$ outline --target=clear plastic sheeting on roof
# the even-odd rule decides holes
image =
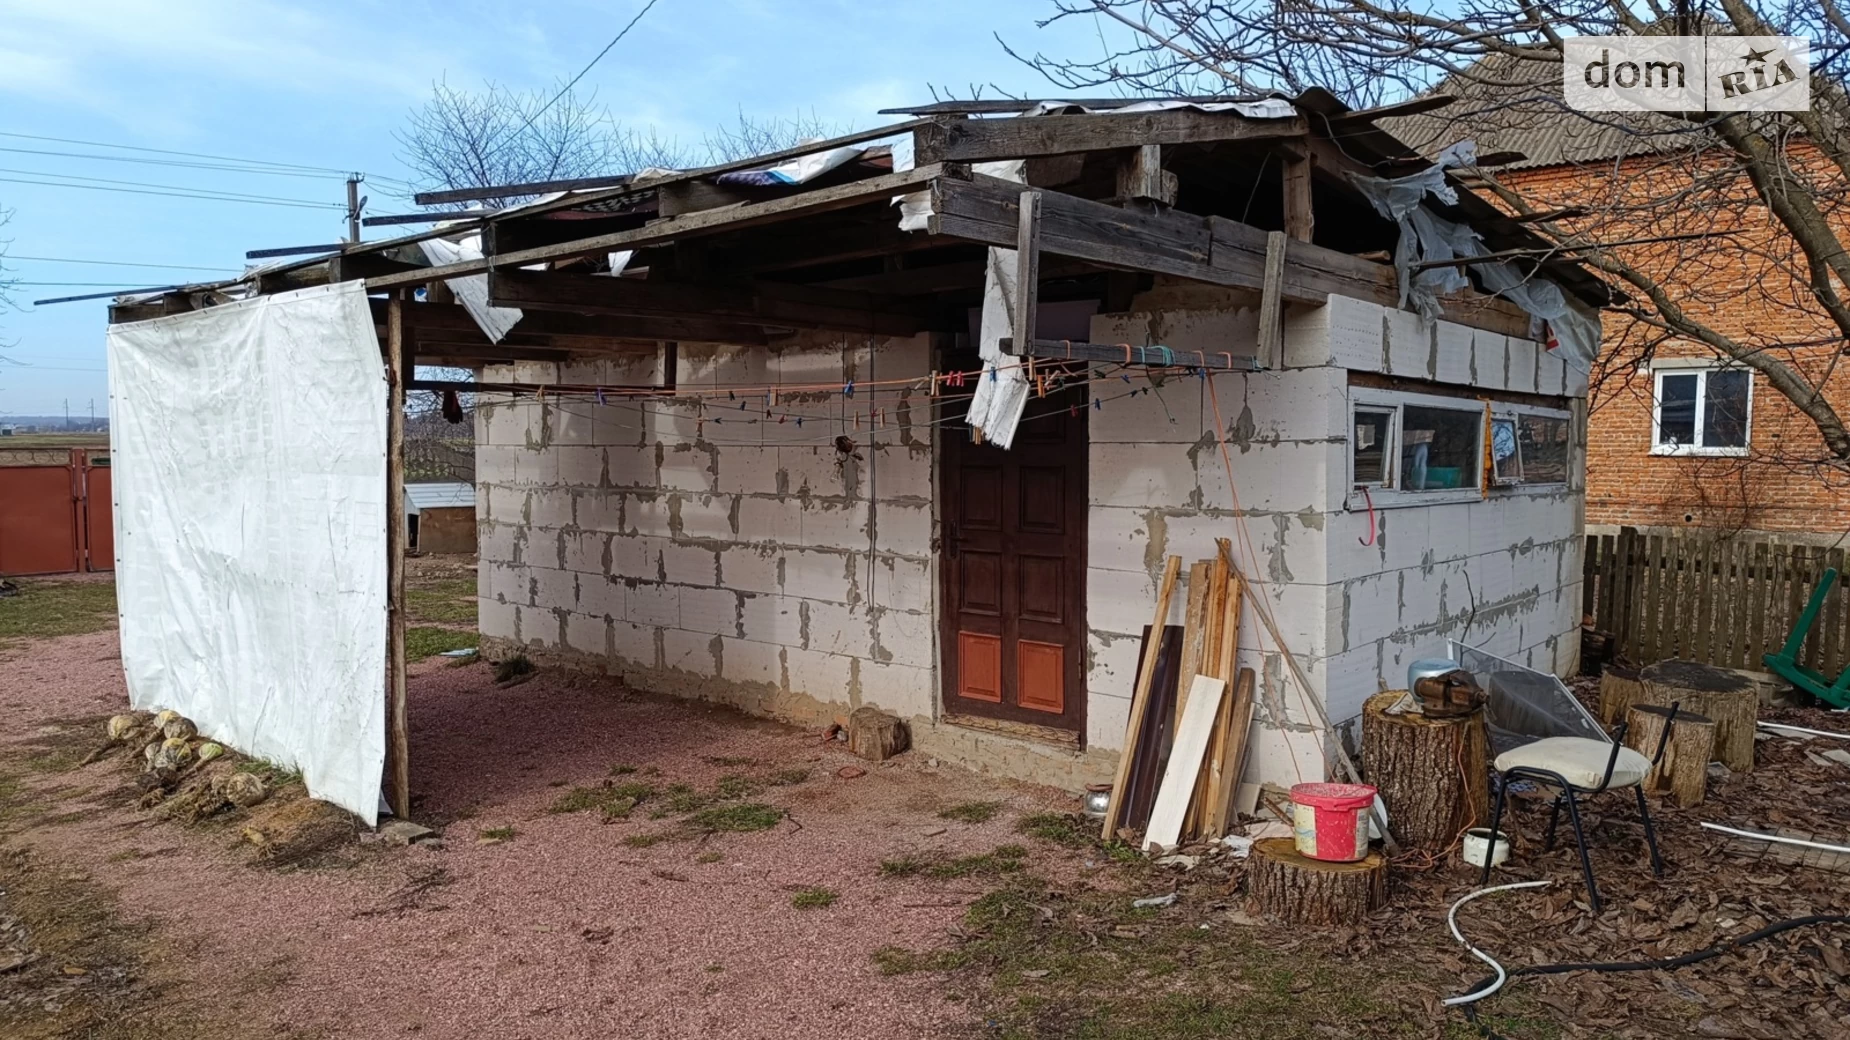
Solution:
[[[1463,669],[1471,673],[1488,695],[1486,713],[1493,756],[1536,740],[1551,737],[1580,737],[1605,741],[1610,739],[1598,722],[1555,675],[1540,672],[1455,641],[1451,644],[1451,656]]]
[[[500,343],[524,315],[520,309],[494,306],[489,301],[488,275],[478,274],[447,279],[445,283],[491,343]],[[483,258],[482,237],[478,231],[461,236],[456,242],[440,238],[426,240],[420,244],[430,264],[439,266]]]
[[[1398,223],[1401,229],[1394,260],[1399,278],[1401,307],[1411,306],[1428,322],[1443,318],[1442,295],[1470,288],[1471,283],[1460,267],[1445,262],[1481,257],[1491,252],[1479,234],[1469,226],[1446,219],[1422,204],[1428,194],[1449,206],[1459,203],[1455,188],[1446,180],[1446,169],[1476,163],[1475,141],[1462,141],[1442,150],[1434,166],[1403,178],[1385,179],[1350,174],[1350,179],[1381,215]],[[1574,305],[1557,284],[1505,262],[1485,261],[1471,264],[1487,290],[1514,302],[1533,318],[1532,339],[1545,340],[1542,323],[1552,331],[1566,362],[1580,372],[1589,373],[1600,349],[1601,333],[1599,318]]]

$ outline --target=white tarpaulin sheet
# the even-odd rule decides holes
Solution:
[[[350,281],[109,328],[108,343],[121,655],[133,707],[176,710],[197,724],[201,732],[245,753],[302,770],[309,792],[376,823],[385,750],[387,394],[377,336],[361,282]]]

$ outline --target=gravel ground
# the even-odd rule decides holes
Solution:
[[[965,1033],[972,1013],[943,997],[928,976],[882,977],[870,956],[888,943],[915,949],[945,944],[974,890],[954,883],[880,877],[880,860],[913,851],[980,852],[1013,840],[1016,813],[1075,805],[1057,792],[1012,786],[905,758],[842,780],[836,770],[857,761],[809,733],[698,705],[639,696],[613,682],[550,673],[498,690],[485,667],[428,662],[413,671],[410,706],[413,789],[421,817],[450,821],[442,848],[371,846],[353,867],[278,872],[246,865],[229,830],[186,830],[95,795],[116,785],[118,764],[105,762],[41,779],[71,804],[106,808],[74,820],[36,827],[19,840],[46,858],[76,865],[119,893],[125,916],[154,922],[155,968],[185,999],[267,1020],[279,1031],[346,1037],[912,1037]],[[627,847],[625,836],[671,829],[676,821],[636,818],[604,824],[596,812],[553,815],[546,809],[570,784],[596,785],[619,762],[662,784],[682,781],[706,791],[721,775],[807,768],[809,779],[753,796],[789,812],[773,830]],[[114,633],[52,639],[0,653],[1,755],[60,719],[107,714],[126,702]],[[938,820],[936,810],[969,799],[1006,800],[1010,810],[984,825]],[[793,909],[793,890],[822,885],[840,894],[827,909]],[[479,843],[481,829],[514,826],[512,841]],[[1071,865],[1040,864],[1056,875]]]

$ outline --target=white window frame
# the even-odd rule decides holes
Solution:
[[[1352,386],[1348,411],[1349,425],[1345,433],[1345,456],[1346,504],[1349,509],[1362,509],[1371,504],[1377,509],[1480,501],[1484,496],[1484,468],[1482,462],[1490,426],[1485,416],[1485,403],[1481,400]],[[1388,461],[1391,481],[1398,483],[1404,409],[1409,406],[1475,413],[1479,424],[1479,437],[1472,470],[1475,475],[1474,483],[1461,488],[1412,491],[1390,486],[1368,485],[1366,491],[1355,482],[1354,422],[1357,409],[1393,411],[1393,417],[1389,425],[1392,453]]]
[[[1753,423],[1754,382],[1751,369],[1695,359],[1671,359],[1654,364],[1652,372],[1653,391],[1650,454],[1656,456],[1744,457],[1750,454]],[[1698,377],[1695,404],[1694,432],[1699,439],[1705,427],[1708,375],[1722,371],[1738,371],[1747,373],[1747,405],[1746,426],[1747,444],[1739,447],[1712,447],[1696,444],[1667,444],[1660,441],[1663,396],[1662,383],[1667,376],[1692,375]]]
[[[1572,413],[1563,410],[1508,404],[1493,401],[1491,407],[1491,421],[1503,420],[1516,422],[1518,429],[1518,458],[1521,453],[1520,423],[1523,416],[1538,416],[1566,421],[1569,425],[1568,469],[1571,476],[1573,455],[1572,432]],[[1546,481],[1529,479],[1525,460],[1524,469],[1525,473],[1523,479],[1504,482],[1492,482],[1491,492],[1505,492],[1519,489],[1558,488],[1567,485],[1570,480]]]
[[[1352,401],[1350,408],[1349,441],[1347,454],[1348,470],[1348,485],[1352,490],[1367,486],[1373,492],[1394,490],[1398,475],[1398,436],[1400,421],[1400,413],[1397,407],[1363,401]],[[1384,414],[1389,417],[1382,443],[1384,480],[1379,481],[1362,481],[1357,478],[1354,437],[1358,416],[1364,412],[1374,414]]]

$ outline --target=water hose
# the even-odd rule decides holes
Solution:
[[[1464,946],[1474,956],[1494,969],[1496,975],[1480,983],[1472,991],[1441,1000],[1444,1006],[1467,1005],[1492,995],[1502,988],[1507,978],[1506,972],[1498,962],[1465,939],[1457,926],[1456,917],[1458,910],[1467,903],[1484,896],[1506,891],[1541,887],[1551,884],[1551,880],[1521,882],[1476,889],[1455,902],[1448,913],[1448,925],[1455,939]]]

